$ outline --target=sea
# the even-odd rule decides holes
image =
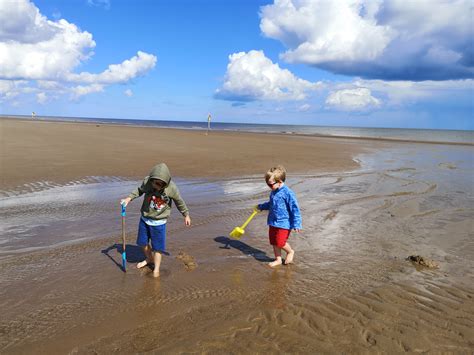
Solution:
[[[333,126],[299,125],[267,124],[243,123],[211,122],[211,130],[264,133],[293,134],[301,135],[335,137],[382,139],[401,141],[426,142],[474,145],[474,130],[420,129],[394,128],[354,127]],[[70,117],[48,116],[37,116],[34,118],[27,116],[0,115],[0,118],[11,118],[66,122],[78,122],[102,124],[113,124],[137,126],[171,128],[179,129],[202,130],[207,130],[208,126],[207,121],[184,121],[154,120],[111,118]]]

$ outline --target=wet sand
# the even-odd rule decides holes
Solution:
[[[98,127],[80,124],[59,124],[37,123],[28,140],[30,149],[39,150],[25,179],[21,154],[17,152],[17,168],[2,146],[2,177],[6,160],[13,170],[2,184],[0,216],[3,222],[0,261],[0,353],[174,353],[181,352],[240,353],[429,352],[472,353],[474,342],[474,320],[473,157],[473,148],[323,139],[220,132],[205,137],[202,132],[126,127]],[[191,162],[175,176],[193,216],[193,228],[185,228],[176,210],[168,224],[168,255],[163,258],[161,279],[153,279],[151,270],[133,268],[142,256],[134,242],[140,202],[130,205],[127,217],[127,274],[120,271],[120,220],[116,203],[156,161],[148,156],[145,167],[134,161],[138,175],[121,173],[124,164],[113,158],[114,141],[125,141],[136,132],[152,131],[183,149],[164,159],[177,171],[181,161]],[[227,233],[244,220],[255,203],[264,201],[269,193],[260,176],[279,157],[285,165],[293,167],[287,181],[298,196],[303,215],[304,231],[289,238],[297,253],[294,265],[271,269],[265,264],[273,257],[266,237],[265,214],[257,215],[240,241],[227,239]],[[80,138],[71,138],[72,143],[91,136],[88,154],[55,151],[60,146],[45,137],[51,132],[63,136],[73,126]],[[2,140],[8,131],[8,154],[27,130],[22,123],[2,124]],[[404,259],[417,253],[436,261],[440,269],[419,268]],[[277,155],[273,148],[282,138],[290,155]],[[214,167],[208,149],[219,150],[219,167]],[[54,161],[60,172],[43,169],[46,161]],[[143,147],[120,147],[139,156]],[[95,128],[115,133],[94,136]],[[26,253],[25,244],[39,248],[36,252]],[[245,142],[241,152],[233,149],[238,141]],[[194,168],[188,151],[197,151]],[[240,160],[243,150],[249,159]],[[68,149],[64,139],[60,149]],[[73,240],[71,245],[60,244]]]

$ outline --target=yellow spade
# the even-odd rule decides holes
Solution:
[[[236,239],[240,239],[241,237],[245,232],[245,228],[259,211],[257,208],[254,208],[253,212],[245,222],[239,227],[235,227],[229,235],[232,238]]]

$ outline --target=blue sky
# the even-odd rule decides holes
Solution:
[[[215,121],[343,126],[474,129],[474,57],[472,3],[468,0],[439,1],[435,0],[358,0],[336,1],[323,0],[227,1],[79,0],[5,0],[0,2],[0,113],[28,115],[33,111],[40,115],[205,121],[210,111]]]

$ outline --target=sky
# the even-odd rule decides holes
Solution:
[[[213,121],[272,124],[299,124],[335,126],[449,129],[474,130],[474,3],[469,0],[168,0],[0,0],[0,114],[55,116],[196,121],[206,121],[210,112]]]

